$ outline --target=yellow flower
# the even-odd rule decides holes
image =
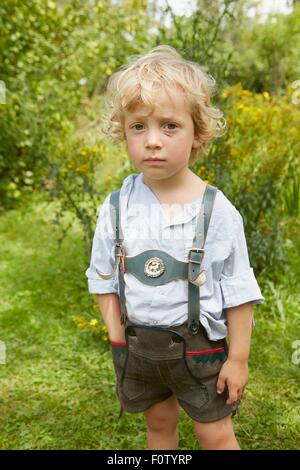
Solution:
[[[93,326],[97,326],[99,322],[98,321],[97,319],[94,319],[90,320],[90,325]]]
[[[72,318],[75,324],[81,329],[83,329],[87,327],[88,323],[82,315],[74,315]]]
[[[231,149],[230,147],[230,154],[232,157],[236,157],[240,155],[240,150],[236,148],[232,147]]]
[[[244,96],[251,97],[251,92],[248,90],[243,90],[242,93]]]
[[[263,96],[268,102],[270,98],[270,97],[269,93],[266,91],[264,93],[263,91]]]
[[[73,315],[72,318],[75,323],[82,321],[83,317],[80,315]]]
[[[222,97],[220,98],[226,98],[228,96],[228,92],[226,89],[222,91],[220,96]]]
[[[80,165],[77,169],[77,171],[80,175],[80,173],[83,174],[87,174],[88,172],[88,166],[85,164]]]

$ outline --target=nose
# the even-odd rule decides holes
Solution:
[[[160,134],[158,130],[154,129],[149,129],[146,135],[146,137],[145,144],[146,148],[161,148],[162,144]]]

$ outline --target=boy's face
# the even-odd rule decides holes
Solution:
[[[150,114],[151,110],[143,104],[139,104],[131,111],[126,110],[124,116],[124,128],[128,153],[134,166],[151,179],[160,179],[169,178],[182,170],[188,166],[191,150],[200,146],[200,142],[194,137],[194,124],[188,106],[185,102],[183,92],[177,90],[171,93],[171,99],[165,91],[161,90],[156,93],[154,97],[156,105],[154,111]],[[154,162],[146,161],[151,158],[156,158],[164,160],[159,162]]]

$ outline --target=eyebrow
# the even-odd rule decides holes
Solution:
[[[172,120],[182,122],[177,116],[173,115],[166,115],[164,116],[162,115],[158,117],[160,118],[158,119],[163,120]],[[130,119],[133,120],[139,119],[143,119],[148,117],[148,115],[144,115],[134,114],[130,116]]]

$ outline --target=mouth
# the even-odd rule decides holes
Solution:
[[[145,160],[147,162],[163,162],[166,160],[155,158],[150,158]]]

